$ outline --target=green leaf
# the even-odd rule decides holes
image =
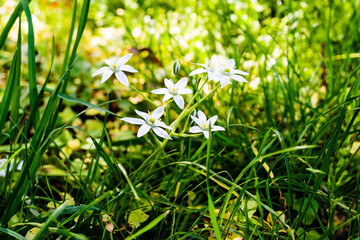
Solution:
[[[243,222],[244,222],[248,219],[252,218],[252,217],[255,213],[257,210],[257,201],[251,198],[247,198],[241,202],[240,209],[241,209],[238,213],[238,221]],[[245,205],[246,203],[246,207]]]
[[[303,207],[308,205],[309,203],[309,207],[306,209],[303,220],[302,221],[304,224],[309,225],[316,219],[316,215],[319,208],[319,206],[316,200],[307,198],[304,199]],[[294,201],[294,207],[293,205],[294,210],[299,211],[301,211],[300,210],[302,199],[298,199]],[[309,202],[310,199],[310,204]]]
[[[321,235],[317,232],[314,230],[310,230],[309,232],[305,232],[305,230],[304,229],[300,227],[297,231],[296,234],[297,235],[299,239],[309,240],[313,240],[320,239]],[[305,233],[305,237],[304,239],[304,235]]]
[[[143,209],[141,208],[139,209],[137,209],[130,212],[128,222],[132,227],[137,228],[139,227],[141,223],[145,222],[149,217],[149,215],[145,213]]]
[[[36,73],[35,49],[34,31],[31,14],[29,7],[29,2],[26,0],[21,0],[22,6],[24,10],[27,19],[28,25],[28,68],[29,74],[28,72],[29,84],[30,104],[32,120],[36,129],[38,122],[40,116],[38,111],[38,107],[36,106],[38,94],[37,90]]]
[[[13,58],[12,62],[8,79],[3,97],[0,104],[0,132],[1,134],[7,117],[10,106],[11,100],[13,98],[9,97],[12,96],[14,91],[15,81],[15,72],[17,60],[19,53],[20,52],[16,51]]]
[[[170,211],[166,211],[166,212],[162,214],[152,221],[146,226],[131,236],[125,239],[126,240],[130,240],[135,238],[139,236],[144,233],[153,228],[162,220],[168,215]]]

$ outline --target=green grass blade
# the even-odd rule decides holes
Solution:
[[[209,128],[209,137],[207,141],[207,148],[206,167],[206,183],[207,191],[208,205],[211,221],[211,222],[213,226],[216,237],[217,240],[221,240],[221,233],[218,225],[217,220],[215,213],[215,209],[214,205],[210,192],[209,176],[210,168],[210,161],[211,149],[211,145],[212,135],[211,128]]]
[[[7,22],[0,36],[0,50],[3,47],[7,38],[8,34],[16,20],[21,14],[23,9],[22,8],[22,3],[18,3],[14,11]]]
[[[28,70],[29,86],[30,104],[32,119],[35,128],[37,127],[39,119],[40,119],[40,115],[38,111],[38,106],[36,106],[37,99],[38,95],[37,88],[36,73],[35,50],[34,30],[32,20],[31,14],[28,3],[29,4],[28,0],[21,0],[22,6],[24,10],[27,19],[28,25]]]
[[[48,218],[44,224],[34,238],[34,240],[36,240],[41,239],[46,232],[52,222],[55,221],[58,216],[64,211],[66,207],[70,204],[71,200],[68,200],[62,204],[52,212],[52,213]]]
[[[27,240],[27,239],[18,233],[13,231],[9,229],[7,229],[0,227],[0,232],[2,232],[10,236],[15,238],[16,239],[23,240]]]
[[[77,31],[77,34],[72,51],[72,53],[69,61],[69,65],[72,65],[75,58],[77,54],[77,49],[81,39],[83,32],[85,28],[88,16],[89,9],[90,5],[90,0],[84,0],[81,12],[79,23]]]
[[[72,17],[71,26],[70,28],[68,40],[65,53],[62,69],[61,73],[64,74],[68,65],[68,60],[70,52],[71,45],[73,36],[73,34],[75,26],[76,19],[77,5],[77,0],[74,1],[73,9],[73,13]]]
[[[20,102],[20,96],[21,90],[20,85],[21,65],[21,54],[18,54],[18,58],[17,59],[15,75],[14,84],[14,93],[12,94],[11,109],[10,119],[11,127],[15,127],[18,123],[19,118]],[[21,15],[19,15],[19,28],[18,32],[17,51],[21,52]],[[15,137],[16,131],[11,133],[11,142]]]
[[[2,100],[0,104],[0,133],[3,133],[3,129],[8,113],[9,110],[12,97],[10,97],[14,94],[14,90],[16,79],[15,79],[17,67],[17,63],[18,63],[17,59],[20,55],[19,51],[16,51],[13,58],[11,65],[10,71],[4,94]]]

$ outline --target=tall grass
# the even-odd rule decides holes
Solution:
[[[180,4],[160,2],[140,1],[135,4],[109,2],[106,11],[110,16],[96,18],[96,13],[106,4],[74,1],[71,18],[62,53],[56,47],[58,36],[51,38],[51,53],[45,58],[50,67],[45,73],[36,65],[34,27],[30,1],[22,0],[16,7],[3,27],[0,37],[0,51],[9,51],[11,44],[6,48],[9,33],[18,20],[18,41],[11,51],[12,58],[0,104],[0,148],[10,161],[1,168],[7,169],[5,177],[0,177],[0,237],[43,239],[58,237],[80,239],[94,238],[115,239],[359,239],[359,148],[358,133],[360,101],[358,88],[360,84],[359,63],[359,2],[332,1],[320,8],[316,4],[285,1],[274,3],[247,1],[240,3],[228,1],[186,1]],[[105,95],[100,104],[69,92],[76,86],[74,78],[82,72],[84,92],[95,85],[87,85],[91,74],[81,69],[82,63],[100,61],[85,58],[91,41],[83,38],[87,28],[92,30],[91,34],[97,35],[97,25],[105,19],[104,28],[112,24],[122,30],[123,37],[116,47],[132,46],[140,71],[139,75],[131,76],[132,85],[145,96],[163,81],[163,77],[174,78],[169,70],[174,59],[178,58],[182,64],[180,76],[187,76],[195,67],[188,62],[204,62],[214,53],[236,59],[236,67],[250,72],[250,85],[234,84],[227,88],[214,90],[215,85],[209,84],[213,91],[205,99],[206,93],[200,92],[194,98],[194,104],[201,102],[200,108],[210,115],[218,114],[220,123],[228,131],[212,133],[210,139],[173,136],[173,141],[162,141],[159,146],[149,138],[136,139],[118,118],[130,115],[134,108],[138,109],[154,107],[145,101],[131,101],[139,93],[110,84],[95,90]],[[71,154],[67,153],[60,141],[68,132],[74,140],[90,139],[87,148],[78,148]],[[90,124],[100,124],[95,135],[85,124],[76,124],[76,119],[88,120],[90,110],[99,112]],[[27,71],[22,62],[23,40],[28,44]],[[78,110],[63,122],[58,119],[71,107]],[[187,116],[178,109],[171,109],[168,114],[171,118]],[[10,167],[10,162],[18,164],[20,160],[25,161],[21,173]],[[200,88],[198,79],[190,78],[190,85],[195,93]],[[26,18],[28,32],[24,35],[23,26]],[[183,126],[183,121],[178,120],[173,126]],[[158,34],[150,33],[153,23]],[[42,74],[46,77],[43,84],[38,80]],[[191,35],[181,34],[174,26]],[[139,36],[134,29],[141,29]],[[258,86],[251,85],[258,80]]]

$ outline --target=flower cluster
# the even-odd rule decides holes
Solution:
[[[183,111],[173,123],[169,126],[160,120],[165,111],[166,105],[157,108],[152,112],[147,113],[137,110],[134,111],[142,118],[137,118],[125,117],[120,119],[126,122],[137,125],[141,125],[136,136],[141,138],[151,130],[158,136],[165,139],[172,139],[171,137],[175,132],[178,123],[183,119],[185,114],[189,114],[190,105],[196,96],[196,94],[185,108],[185,101],[182,95],[192,94],[193,90],[187,88],[188,78],[182,78],[175,83],[165,77],[164,82],[165,88],[161,88],[150,91],[151,93],[163,95],[162,103],[173,99],[176,105]],[[232,84],[232,80],[240,82],[248,82],[242,75],[248,75],[248,73],[235,69],[235,59],[228,60],[224,65],[217,64],[213,55],[208,65],[202,64],[196,64],[202,67],[191,72],[189,76],[203,73],[207,73],[208,80],[220,81],[221,88],[224,88],[227,84]],[[131,87],[141,94],[140,92],[130,85],[127,77],[123,71],[133,73],[138,72],[133,67],[124,64],[130,60],[132,54],[128,54],[115,61],[106,58],[105,62],[108,66],[103,67],[94,72],[92,77],[102,74],[101,83],[105,82],[114,74],[117,79],[123,84]],[[189,132],[196,134],[203,133],[205,138],[209,138],[209,133],[216,131],[226,131],[223,127],[215,125],[218,116],[216,115],[208,119],[200,109],[199,111],[190,116],[192,120],[197,126],[190,127]],[[180,63],[177,59],[173,65],[174,74],[179,76],[180,70]],[[156,105],[156,104],[142,94],[142,96],[147,100]],[[171,130],[170,134],[165,130]],[[191,108],[194,109],[199,103]]]
[[[221,64],[216,64],[215,60],[215,56],[212,56],[211,61],[210,59],[209,65],[201,64],[197,64],[203,67],[199,68],[191,72],[189,76],[192,76],[198,74],[205,73],[205,71],[208,75],[208,79],[211,80],[219,80],[221,85],[221,88],[224,88],[226,85],[231,84],[231,80],[234,80],[240,82],[244,82],[248,83],[248,81],[243,77],[240,75],[247,75],[249,74],[245,72],[240,70],[235,69],[235,60],[233,59],[228,60],[224,66],[220,65]]]

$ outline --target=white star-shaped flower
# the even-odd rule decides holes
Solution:
[[[182,110],[184,107],[184,100],[182,96],[180,95],[187,94],[191,94],[193,91],[190,89],[186,88],[187,84],[187,78],[183,78],[180,80],[175,84],[172,81],[165,78],[164,80],[165,86],[168,88],[162,88],[151,91],[151,93],[158,94],[164,94],[164,97],[162,101],[165,102],[173,97],[175,102]]]
[[[204,113],[200,110],[196,113],[198,114],[198,118],[192,115],[191,116],[192,120],[199,126],[194,126],[189,129],[190,132],[193,133],[201,133],[201,131],[208,140],[209,134],[209,127],[212,132],[215,131],[225,131],[225,129],[223,127],[217,126],[214,125],[218,117],[217,115],[214,116],[207,120],[207,119]]]
[[[99,69],[93,73],[92,77],[102,74],[101,84],[107,80],[111,77],[112,74],[115,74],[115,76],[120,82],[126,86],[129,86],[129,83],[127,77],[123,71],[128,72],[134,73],[138,71],[129,65],[123,65],[131,58],[132,54],[133,53],[130,53],[118,59],[116,62],[110,59],[105,59],[105,63],[109,66],[103,67]]]
[[[239,82],[249,82],[243,77],[239,75],[249,75],[249,74],[243,71],[235,69],[235,61],[234,59],[230,59],[226,64],[225,67],[221,67],[219,72],[217,74],[220,81],[221,87],[222,88],[229,84],[231,84],[231,79],[235,80]]]
[[[196,64],[202,66],[202,68],[195,69],[195,70],[191,72],[189,76],[194,76],[192,75],[200,74],[206,72],[207,72],[209,81],[210,80],[213,80],[217,78],[218,69],[217,66],[215,59],[216,57],[217,56],[213,55],[210,60],[209,65],[201,64]]]
[[[162,138],[171,139],[170,135],[163,129],[167,129],[172,130],[172,128],[168,126],[163,122],[162,122],[158,119],[163,115],[165,107],[166,106],[162,106],[158,108],[157,108],[151,113],[146,113],[141,111],[135,110],[136,113],[144,119],[126,117],[120,119],[122,120],[129,123],[138,125],[142,125],[139,129],[137,135],[137,137],[141,137],[147,133],[152,129],[155,133],[157,135]]]

